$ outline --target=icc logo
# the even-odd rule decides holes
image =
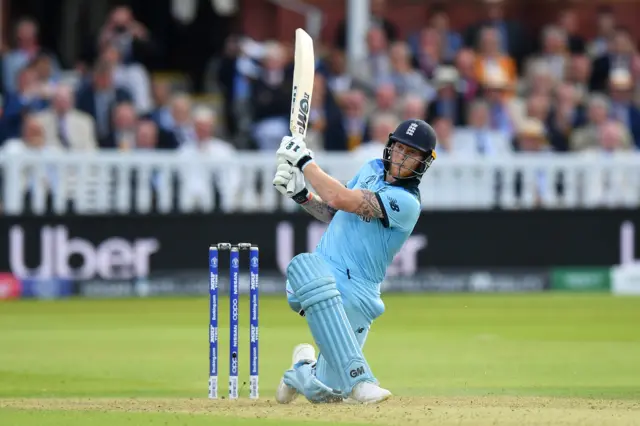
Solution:
[[[231,264],[233,268],[238,268],[239,266],[239,260],[236,258],[233,259]]]
[[[258,265],[258,258],[256,257],[252,257],[250,263],[252,267],[257,267]]]
[[[217,257],[215,257],[211,259],[211,266],[215,268],[216,267],[218,267],[218,261]]]

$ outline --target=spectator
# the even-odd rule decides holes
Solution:
[[[500,34],[498,30],[492,27],[484,27],[479,34],[478,49],[478,54],[476,58],[476,77],[480,82],[484,82],[493,73],[499,72],[505,75],[507,82],[511,87],[515,87],[517,75],[516,66],[514,60],[509,56],[504,54],[500,44]]]
[[[85,113],[74,108],[74,96],[73,89],[67,85],[58,85],[54,92],[51,107],[36,115],[42,125],[47,145],[49,145],[74,151],[92,151],[98,149],[98,144],[95,138],[95,125],[92,117]]]
[[[350,71],[354,77],[354,84],[368,93],[374,94],[377,82],[382,81],[390,76],[391,70],[391,64],[388,49],[388,42],[384,32],[379,27],[371,27],[367,33],[367,57],[355,64],[354,69]]]
[[[539,95],[550,96],[553,92],[555,86],[559,80],[553,76],[549,63],[540,59],[538,59],[529,63],[529,74],[524,82],[525,86],[525,95]]]
[[[54,72],[54,65],[51,56],[40,52],[32,61],[29,66],[34,70],[38,87],[38,91],[43,99],[50,100],[54,93],[56,86],[58,83],[58,77]]]
[[[515,134],[516,139],[515,144],[516,149],[520,152],[529,153],[537,153],[550,152],[550,147],[546,138],[546,134],[543,123],[539,120],[532,118],[528,118],[521,123],[518,127]]]
[[[136,130],[138,126],[138,117],[135,108],[132,103],[124,102],[117,105],[113,111],[113,119],[112,132],[102,146],[104,148],[114,148],[125,151],[132,150],[138,148],[136,141]]]
[[[205,107],[199,107],[194,110],[193,117],[196,135],[196,144],[184,145],[179,148],[178,153],[181,157],[195,160],[188,169],[184,169],[180,198],[194,204],[199,204],[204,201],[207,206],[211,201],[212,189],[214,185],[222,195],[223,202],[228,202],[224,209],[233,209],[233,201],[240,188],[241,177],[238,170],[229,169],[219,173],[214,177],[208,167],[196,159],[213,160],[226,160],[235,158],[235,149],[231,144],[215,137],[216,118],[212,110]]]
[[[383,83],[377,87],[375,99],[375,105],[368,109],[368,115],[377,114],[391,114],[395,116],[399,116],[399,102],[397,101],[397,97],[394,84],[389,83]]]
[[[410,94],[404,97],[402,102],[401,109],[400,121],[403,121],[411,119],[423,119],[426,115],[426,111],[427,105],[423,98],[419,96]]]
[[[547,200],[554,196],[557,190],[555,176],[550,172],[546,170],[536,170],[533,175],[533,178],[525,177],[521,171],[516,174],[516,194],[519,196],[522,203],[532,197],[533,205],[540,206]],[[538,120],[530,118],[523,121],[517,129],[514,145],[519,152],[531,155],[549,155],[551,151],[542,122]]]
[[[314,80],[314,89],[308,128],[308,139],[312,150],[319,151],[326,149],[336,150],[339,149],[346,149],[346,141],[343,112],[333,93],[326,85],[326,81],[322,74],[317,74]],[[345,101],[344,96],[340,101],[343,106]]]
[[[554,100],[547,121],[549,140],[553,148],[557,151],[564,152],[569,149],[569,138],[574,129],[585,124],[586,119],[583,105],[580,103],[580,99],[575,86],[569,83],[563,83],[556,87]]]
[[[239,36],[230,35],[225,42],[223,54],[221,58],[217,74],[217,81],[219,88],[224,100],[223,109],[225,115],[224,120],[224,124],[228,133],[233,137],[239,135],[241,127],[238,118],[244,118],[240,113],[240,107],[249,97],[249,78],[241,72],[239,68],[241,62],[240,57],[244,56],[244,63],[248,64],[249,68],[253,69],[254,65],[246,56],[241,48],[242,44]],[[156,108],[160,106],[156,98]],[[248,121],[245,117],[245,122]]]
[[[430,104],[428,108],[427,117],[428,121],[432,121],[436,118],[443,117],[449,118],[456,126],[460,126],[464,125],[466,114],[466,106],[463,96],[457,92],[456,88],[458,83],[459,76],[457,71],[454,67],[446,66],[442,66],[437,69],[433,83],[437,91],[436,97]]]
[[[283,134],[287,134],[289,127],[288,119],[290,113],[291,95],[291,82],[285,74],[286,59],[284,48],[278,43],[274,42],[267,45],[263,63],[262,71],[258,79],[254,81],[251,90],[253,102],[253,138],[259,150],[275,151],[279,145]]]
[[[21,70],[26,67],[29,63],[40,55],[44,55],[49,56],[52,62],[53,73],[56,74],[59,70],[59,66],[57,60],[53,54],[40,46],[38,40],[38,26],[36,22],[30,19],[26,18],[18,21],[16,26],[15,41],[16,45],[14,49],[3,55],[3,85],[5,92],[9,93],[17,91],[17,79]]]
[[[192,119],[192,105],[190,97],[187,94],[181,93],[174,95],[171,101],[171,111],[173,126],[167,130],[173,142],[172,143],[175,147],[179,147],[185,145],[193,144],[196,139],[196,134]]]
[[[154,108],[150,113],[149,116],[157,125],[160,129],[169,130],[174,127],[174,122],[171,109],[171,87],[169,82],[164,80],[155,80],[152,85],[152,92]]]
[[[143,24],[135,20],[131,10],[128,6],[118,6],[112,10],[98,37],[98,52],[102,51],[107,45],[112,45],[116,46],[120,54],[119,56],[122,63],[128,65],[135,63],[143,63],[157,54],[157,48],[148,31]]]
[[[598,10],[596,19],[597,35],[589,44],[587,49],[588,55],[592,58],[597,58],[607,54],[609,48],[610,40],[614,37],[616,28],[616,21],[614,13],[610,6],[601,6]]]
[[[399,123],[399,121],[396,115],[387,113],[376,113],[371,118],[371,140],[357,147],[353,152],[354,158],[356,158],[359,162],[382,158],[390,134],[395,130]]]
[[[438,156],[445,156],[455,154],[454,146],[453,131],[454,127],[452,121],[446,117],[438,117],[432,124],[437,137],[436,152]]]
[[[214,113],[210,108],[201,106],[196,108],[193,113],[193,119],[195,134],[195,144],[180,147],[180,152],[199,152],[212,158],[220,158],[231,157],[235,152],[233,145],[216,137],[215,135],[216,129],[216,117]]]
[[[458,52],[463,46],[464,42],[461,36],[458,32],[451,30],[450,25],[450,18],[445,8],[444,4],[437,4],[431,7],[430,12],[431,17],[428,24],[435,29],[439,33],[442,44],[442,57],[443,61],[449,63],[454,60]]]
[[[315,152],[324,150],[324,140],[323,136],[327,126],[327,120],[328,116],[326,106],[329,101],[326,97],[331,96],[327,94],[326,80],[322,74],[316,74],[314,80],[312,101],[309,115],[309,119],[305,141],[308,148]],[[335,105],[336,110],[339,109]]]
[[[525,113],[526,117],[535,119],[543,123],[547,122],[551,109],[551,101],[550,97],[544,94],[534,94],[529,97],[526,101],[526,109]]]
[[[541,62],[547,66],[552,77],[556,81],[563,81],[569,58],[568,42],[566,33],[558,27],[554,26],[548,26],[543,30],[542,37],[542,49],[538,57],[532,57],[529,61]]]
[[[23,127],[22,119],[25,114],[39,112],[47,107],[47,102],[41,95],[39,86],[37,80],[37,76],[34,69],[30,67],[26,67],[18,72],[17,91],[8,94],[4,100],[4,111],[2,119],[4,138],[14,138],[18,137]]]
[[[591,62],[587,56],[583,55],[574,55],[569,62],[569,69],[565,79],[575,88],[577,97],[578,97],[580,103],[584,103],[588,97],[591,71]]]
[[[19,137],[7,140],[4,146],[0,147],[0,156],[6,156],[19,155],[27,153],[34,153],[47,154],[60,152],[58,147],[46,143],[43,127],[34,115],[25,115],[22,125],[21,133]],[[21,178],[19,182],[12,182],[13,185],[21,186],[21,190],[25,195],[25,199],[30,200],[32,192],[47,192],[55,190],[57,179],[56,169],[53,165],[49,165],[45,168],[43,176],[26,169],[22,170]]]
[[[24,116],[21,130],[18,137],[8,139],[2,147],[0,152],[7,155],[20,154],[27,152],[58,152],[57,146],[47,144],[43,127],[39,120],[32,114],[28,114]]]
[[[432,78],[437,68],[445,62],[442,36],[434,27],[425,27],[419,32],[418,39],[417,49],[414,55],[414,66],[421,72],[424,77],[428,79]]]
[[[608,80],[612,69],[623,68],[631,72],[632,59],[636,54],[636,49],[632,40],[631,35],[627,29],[623,28],[616,29],[614,37],[610,40],[609,47],[609,51],[596,59],[593,63],[590,85],[591,91],[598,91],[602,92],[606,91]]]
[[[332,49],[329,55],[324,74],[325,74],[327,84],[330,89],[336,96],[340,97],[341,94],[349,90],[351,90],[354,84],[354,79],[348,70],[344,51],[337,49]]]
[[[401,41],[393,44],[390,51],[390,55],[392,71],[390,76],[390,80],[394,85],[399,96],[403,96],[411,93],[419,95],[430,101],[435,95],[433,88],[425,81],[421,74],[412,68],[410,58],[410,54],[407,45]]]
[[[497,32],[495,37],[498,41],[498,50],[514,60],[515,66],[520,66],[525,55],[529,53],[530,49],[530,44],[524,27],[518,22],[510,20],[505,18],[504,8],[505,4],[505,0],[484,0],[487,19],[480,22],[472,26],[466,31],[465,42],[468,47],[474,47],[480,38],[479,34],[485,28],[492,28]]]
[[[582,127],[575,130],[570,137],[569,145],[572,151],[581,151],[599,146],[599,138],[601,126],[608,122],[611,110],[609,101],[604,95],[596,94],[589,99],[587,110],[587,123]],[[632,145],[632,137],[625,128],[622,143],[626,150]]]
[[[489,125],[492,130],[502,132],[508,139],[512,139],[517,122],[521,115],[519,106],[517,100],[512,99],[508,96],[509,84],[506,76],[498,70],[493,73],[487,75],[483,85],[485,97],[489,105],[490,117]]]
[[[636,172],[635,168],[618,167],[614,169],[606,167],[602,168],[594,168],[584,177],[587,181],[584,187],[584,200],[585,204],[592,207],[601,206],[617,207],[621,202],[634,202],[637,198],[634,182]],[[625,130],[621,123],[613,121],[608,121],[599,128],[598,145],[584,151],[584,156],[593,157],[600,163],[607,164],[615,159],[627,154],[629,148],[624,144]]]
[[[135,129],[134,134],[135,138],[134,143],[129,149],[134,150],[154,150],[158,147],[159,137],[158,128],[154,122],[150,120],[141,120]],[[134,111],[133,105],[129,105],[129,111]]]
[[[370,5],[370,20],[368,28],[377,27],[383,31],[386,39],[394,43],[398,38],[399,31],[396,25],[386,18],[387,6],[387,0],[371,0]],[[336,46],[345,51],[347,47],[347,21],[343,20],[338,25],[336,37]]]
[[[143,115],[150,112],[152,103],[151,101],[150,78],[146,69],[141,65],[137,63],[132,63],[126,64],[121,61],[120,51],[115,44],[109,44],[104,47],[102,53],[102,59],[112,67],[113,71],[113,80],[116,86],[124,88],[131,94],[138,114]]]
[[[599,130],[599,138],[600,144],[596,149],[601,152],[606,153],[611,153],[617,151],[625,151],[629,149],[624,145],[625,134],[625,130],[622,124],[614,121],[608,121],[601,126]]]
[[[96,138],[101,146],[110,146],[109,137],[112,131],[111,120],[113,108],[119,103],[132,101],[131,95],[126,89],[116,86],[113,81],[113,69],[110,64],[105,61],[99,61],[94,67],[93,74],[90,81],[82,85],[76,94],[76,107],[80,110],[92,116],[95,121],[96,126]]]
[[[630,131],[636,147],[640,148],[640,110],[633,103],[633,82],[631,74],[628,70],[621,68],[612,71],[609,81],[609,93],[611,100],[611,115]]]
[[[558,16],[558,26],[564,33],[566,37],[568,49],[571,54],[585,54],[585,39],[578,34],[579,22],[575,9],[571,7],[568,7],[561,10]]]
[[[459,51],[456,57],[455,63],[459,76],[458,92],[462,94],[463,98],[466,102],[470,102],[480,95],[480,84],[476,74],[475,67],[476,58],[473,50],[465,48]]]
[[[366,97],[362,91],[352,90],[344,95],[342,102],[342,119],[334,133],[334,136],[330,138],[325,138],[325,149],[328,151],[339,151],[352,150],[356,148],[362,143],[369,139],[368,131],[369,127],[369,120],[365,113],[365,109]]]
[[[452,138],[454,142],[453,148],[457,155],[465,155],[473,157],[480,155],[488,156],[509,154],[512,150],[511,146],[511,142],[503,132],[490,129],[490,109],[489,105],[486,101],[478,99],[470,105],[468,115],[467,126],[456,128]]]

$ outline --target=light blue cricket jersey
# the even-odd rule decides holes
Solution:
[[[316,248],[316,252],[335,268],[343,272],[356,281],[372,283],[379,292],[379,284],[383,281],[388,267],[415,227],[421,211],[419,191],[417,187],[406,188],[389,184],[384,181],[384,167],[381,159],[376,159],[365,164],[347,185],[348,189],[366,189],[375,193],[384,210],[385,217],[381,219],[361,217],[353,213],[338,211],[333,218]]]

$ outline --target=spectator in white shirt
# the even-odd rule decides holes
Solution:
[[[26,115],[23,120],[22,128],[20,137],[7,140],[4,145],[0,148],[0,157],[6,157],[14,155],[33,154],[42,154],[44,155],[61,152],[58,146],[47,144],[43,127],[39,120],[33,115]],[[21,170],[20,178],[21,182],[11,182],[25,192],[33,192],[40,193],[55,190],[57,179],[56,171],[50,164],[43,169],[39,168],[26,167]]]
[[[198,208],[204,211],[210,211],[215,207],[214,189],[218,191],[223,210],[227,211],[235,205],[242,171],[236,163],[226,164],[221,161],[235,159],[236,148],[229,143],[215,137],[216,116],[208,107],[200,107],[194,110],[193,117],[195,139],[193,144],[183,145],[177,149],[181,157],[190,160],[189,165],[181,169],[181,179],[182,187],[180,195],[182,207],[192,208]]]
[[[562,29],[556,26],[548,26],[543,30],[542,39],[542,51],[540,55],[530,60],[535,61],[540,61],[548,66],[551,74],[555,81],[563,81],[565,76],[565,72],[569,59],[569,55],[567,35]]]
[[[44,129],[41,122],[38,120],[36,115],[31,114],[24,117],[20,137],[7,140],[2,147],[2,154],[8,155],[41,152],[39,153],[60,152],[57,146],[47,145]]]
[[[637,172],[636,168],[627,166],[609,167],[611,163],[622,157],[628,157],[629,147],[625,145],[626,132],[623,124],[612,120],[606,122],[598,128],[599,146],[587,149],[581,152],[586,158],[590,158],[599,164],[604,164],[606,167],[591,167],[586,178],[588,182],[584,187],[585,202],[589,207],[604,206],[616,207],[623,203],[635,204],[637,197],[634,183]]]
[[[74,106],[74,97],[73,90],[70,86],[64,85],[60,85],[56,87],[54,94],[51,107],[37,115],[38,119],[42,123],[47,144],[75,151],[92,151],[97,149],[98,145],[95,135],[95,124],[93,119],[90,115],[78,110]]]
[[[458,155],[478,156],[477,155],[489,156],[510,154],[512,150],[510,141],[504,133],[490,128],[490,112],[488,103],[482,100],[476,100],[471,104],[467,118],[468,126],[456,128],[453,138],[454,144],[453,148]]]

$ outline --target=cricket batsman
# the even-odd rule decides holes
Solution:
[[[294,349],[291,368],[285,372],[276,393],[278,403],[290,403],[300,393],[313,403],[345,402],[376,403],[389,399],[392,393],[380,387],[363,354],[362,349],[372,322],[384,312],[384,305],[380,297],[380,287],[388,267],[415,227],[421,209],[418,185],[423,175],[435,159],[436,135],[431,126],[424,121],[414,119],[402,122],[390,136],[381,158],[366,163],[346,186],[323,171],[313,160],[313,153],[307,149],[304,140],[291,136],[284,137],[277,153],[278,168],[273,183],[278,191],[294,200],[315,218],[329,224],[314,253],[303,253],[294,257],[288,266],[286,291],[290,308],[305,317],[320,353],[317,360],[313,346],[302,343]],[[310,193],[305,186],[305,177],[317,193]]]

